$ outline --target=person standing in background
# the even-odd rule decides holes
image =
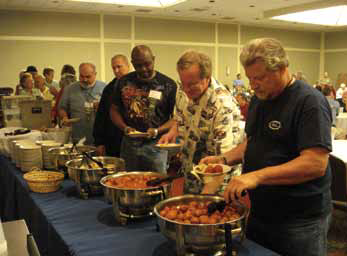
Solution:
[[[43,73],[44,78],[45,76],[45,85],[50,91],[53,96],[54,94],[54,97],[57,97],[58,94],[60,89],[59,86],[58,82],[54,81],[54,69],[52,68],[44,68]]]
[[[243,93],[238,93],[235,97],[240,107],[241,114],[243,117],[244,122],[247,119],[248,113],[249,104],[247,96]]]
[[[58,112],[62,125],[69,125],[68,118],[79,118],[79,121],[72,124],[72,140],[77,141],[86,138],[85,144],[90,145],[94,145],[94,139],[92,135],[96,109],[105,85],[103,82],[96,80],[96,68],[94,64],[90,63],[81,63],[79,67],[79,80],[65,88],[58,107]]]
[[[235,88],[239,86],[244,87],[244,85],[245,87],[244,82],[241,78],[241,74],[239,72],[236,76],[236,78],[233,82],[233,87]]]
[[[55,104],[53,108],[52,109],[52,117],[53,123],[57,123],[58,115],[58,107],[60,100],[65,88],[69,85],[74,83],[77,81],[76,76],[76,72],[73,66],[68,64],[65,64],[62,68],[61,73],[61,77],[59,82],[59,86],[60,88],[59,92],[55,99]]]
[[[42,75],[38,75],[40,74],[36,75],[34,81],[35,85],[35,89],[36,87],[41,92],[43,99],[47,100],[51,100],[51,103],[53,107],[54,105],[54,95],[52,94],[51,93],[49,88],[45,86],[45,80]]]
[[[113,93],[117,84],[117,82],[120,78],[129,73],[129,69],[130,69],[128,60],[126,56],[120,54],[114,56],[111,60],[111,64],[113,72],[115,77],[105,88],[102,94],[99,106],[96,114],[94,126],[93,133],[95,144],[97,148],[97,154],[101,156],[105,155],[119,157],[120,155],[120,149],[122,137],[123,135],[121,130],[116,126],[113,123],[110,116],[111,101]]]
[[[338,116],[339,112],[340,104],[334,99],[330,86],[326,86],[322,91],[323,94],[327,99],[331,109],[332,115],[332,126],[336,127],[336,117]]]
[[[42,93],[36,88],[34,88],[34,80],[32,75],[30,74],[32,73],[25,72],[21,77],[20,81],[20,85],[24,89],[20,90],[19,95],[34,96],[34,97],[39,96],[43,97],[42,96]]]

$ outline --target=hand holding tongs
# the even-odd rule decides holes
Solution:
[[[223,201],[215,202],[211,202],[208,206],[208,214],[209,216],[213,214],[214,212],[218,210],[219,212],[223,212],[223,211],[225,208],[227,204],[225,200],[221,200]],[[241,196],[245,196],[247,194],[246,190],[244,190],[241,192]]]

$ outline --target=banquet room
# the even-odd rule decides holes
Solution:
[[[237,255],[241,256],[308,255],[308,250],[284,242],[292,231],[296,237],[290,242],[311,246],[312,255],[340,256],[347,255],[347,58],[347,0],[147,0],[0,0],[0,49],[3,64],[0,70],[0,256],[54,256],[67,255],[82,256],[97,255],[154,256]],[[277,167],[289,176],[291,162],[308,157],[315,160],[295,167],[306,173],[293,172],[291,179],[296,181],[269,181],[245,182],[254,173],[272,173]],[[316,243],[309,240],[306,230],[297,228],[298,216],[326,222]],[[260,129],[273,147],[288,147],[283,150],[291,156],[265,152],[270,146],[254,146]],[[276,113],[282,121],[293,115],[289,129],[273,118],[267,125],[258,123]],[[263,232],[256,235],[254,220],[264,207],[269,209],[257,228]],[[276,90],[283,82],[283,87],[277,96],[262,99],[262,90]],[[254,59],[248,59],[263,41],[267,43]],[[304,88],[296,97],[289,97],[288,90]],[[312,167],[322,170],[318,176],[307,170]],[[268,164],[258,169],[252,166],[253,162]],[[303,99],[299,108],[287,107]],[[286,111],[276,109],[280,100]],[[200,94],[195,98],[192,87]],[[302,131],[307,123],[311,130]],[[266,54],[273,54],[270,61]],[[316,210],[323,215],[316,217]],[[265,197],[271,192],[274,197]]]

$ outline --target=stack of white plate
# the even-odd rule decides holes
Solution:
[[[20,167],[23,172],[27,172],[32,170],[33,168],[37,168],[42,169],[42,154],[41,147],[37,145],[33,144],[31,145],[21,145],[19,148]]]
[[[19,147],[22,145],[35,145],[33,141],[29,140],[16,140],[13,145],[13,152],[14,162],[17,168],[20,168],[20,162]]]
[[[42,143],[41,148],[42,146],[42,151],[43,167],[47,169],[53,169],[55,168],[55,164],[54,166],[52,158],[51,154],[48,153],[49,149],[62,146],[61,145],[61,143],[52,141],[54,142],[46,142]]]

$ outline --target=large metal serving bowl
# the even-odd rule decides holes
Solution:
[[[152,215],[153,209],[156,203],[169,197],[171,187],[171,183],[166,183],[159,186],[142,189],[127,189],[110,186],[105,183],[109,178],[115,178],[130,174],[132,175],[136,174],[141,175],[154,175],[160,178],[165,177],[164,175],[159,173],[153,172],[124,172],[107,176],[101,179],[100,183],[105,187],[111,191],[112,202],[113,204],[113,210],[117,220],[120,216],[130,218],[139,218]]]
[[[157,217],[161,233],[170,240],[175,242],[178,255],[180,255],[179,252],[186,249],[194,253],[208,255],[213,255],[225,248],[225,224],[185,224],[170,220],[160,215],[159,212],[167,206],[182,204],[188,204],[192,201],[201,202],[210,202],[212,201],[217,202],[223,200],[223,198],[218,196],[200,195],[185,195],[181,196],[175,197],[159,202],[154,208],[154,212]],[[247,207],[239,203],[234,203],[233,205],[238,211],[241,217],[236,220],[227,222],[231,227],[233,237],[239,235],[242,242],[244,236],[246,221],[246,216],[248,211]]]
[[[99,157],[92,157],[103,164],[103,168],[101,168],[89,160],[87,160],[90,166],[90,167],[86,166],[83,162],[83,158],[79,158],[71,160],[66,162],[66,166],[68,171],[69,177],[71,179],[76,183],[79,191],[81,190],[81,186],[86,185],[96,186],[101,188],[100,183],[101,178],[108,175],[125,170],[125,163],[123,159],[114,157],[101,156]]]
[[[65,146],[52,148],[48,150],[53,165],[56,170],[65,170],[66,166],[64,165],[69,161],[78,158],[82,157],[82,152],[85,152],[92,156],[95,155],[96,151],[96,147],[92,146],[82,145],[76,145],[76,150],[71,151],[72,146]]]

